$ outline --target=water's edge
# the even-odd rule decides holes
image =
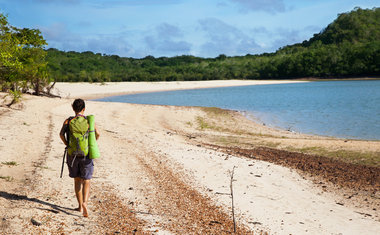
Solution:
[[[272,128],[310,135],[342,139],[365,140],[380,140],[380,134],[375,131],[380,127],[378,117],[380,117],[380,96],[377,91],[380,86],[380,81],[366,81],[340,81],[316,82],[296,84],[262,85],[215,88],[189,89],[177,91],[168,91],[120,96],[106,97],[95,101],[163,105],[186,106],[217,107],[223,109],[237,111],[251,121]],[[353,93],[357,97],[351,97]]]

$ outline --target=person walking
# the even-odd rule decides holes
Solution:
[[[63,125],[60,132],[60,137],[62,141],[66,146],[67,154],[67,163],[69,171],[69,176],[74,179],[74,184],[75,194],[79,205],[76,209],[77,211],[82,212],[84,217],[89,217],[88,207],[88,203],[90,191],[90,181],[93,175],[94,167],[93,159],[89,158],[88,138],[89,132],[89,127],[86,116],[84,116],[85,108],[85,102],[81,99],[75,99],[72,105],[73,110],[75,113],[75,117],[70,117],[64,121]],[[96,141],[100,135],[98,130],[95,125],[95,133]]]

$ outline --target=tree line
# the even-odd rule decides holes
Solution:
[[[203,58],[187,55],[172,57],[161,57],[157,58],[150,56],[140,59],[129,58],[90,52],[90,51],[80,53],[72,51],[65,52],[54,49],[47,50],[48,67],[51,75],[56,81],[69,82],[150,81],[179,81],[202,80],[237,79],[288,79],[309,77],[324,78],[338,78],[370,76],[380,76],[380,8],[366,9],[356,8],[351,12],[339,14],[337,19],[320,32],[307,41],[278,49],[275,53],[265,53],[260,55],[230,56],[220,55],[215,58]]]

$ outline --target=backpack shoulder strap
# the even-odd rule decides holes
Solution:
[[[65,120],[67,120],[66,133],[66,139],[69,144],[70,139],[69,141],[70,137],[69,139],[70,136],[70,132],[69,134],[70,130],[69,125],[72,119],[74,119],[73,115],[72,117],[71,115],[70,117]]]
[[[67,119],[68,121],[68,125],[69,125],[71,121],[77,117],[78,116],[71,116]]]

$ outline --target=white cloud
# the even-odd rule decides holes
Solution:
[[[167,23],[162,23],[155,28],[151,33],[147,34],[144,38],[145,43],[147,47],[146,49],[150,55],[169,56],[173,56],[187,54],[190,52],[192,45],[184,40],[183,39],[183,32],[177,26],[171,25]]]
[[[233,55],[244,55],[249,53],[254,54],[261,49],[252,36],[248,35],[239,29],[220,20],[215,18],[209,18],[198,21],[202,30],[205,34],[206,38],[206,42],[201,46],[201,50],[200,54],[203,56],[210,56],[214,57],[220,54]]]
[[[61,50],[70,51],[76,51],[80,52],[85,51],[92,51],[96,53],[115,54],[125,56],[142,56],[139,54],[133,54],[136,52],[123,34],[105,35],[98,34],[98,35],[85,36],[74,33],[68,30],[67,26],[62,23],[56,23],[46,27],[41,27],[41,31],[44,37],[49,43],[48,47],[56,48]]]

